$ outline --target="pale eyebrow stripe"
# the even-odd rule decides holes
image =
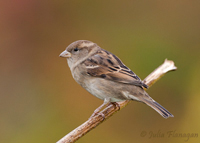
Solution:
[[[89,43],[83,42],[81,45],[81,47],[89,47],[94,45],[94,43]]]

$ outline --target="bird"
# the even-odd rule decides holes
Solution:
[[[115,55],[108,51],[103,49],[95,43],[87,40],[79,40],[70,44],[59,56],[67,59],[67,62],[74,80],[84,88],[90,93],[100,99],[104,101],[102,105],[97,108],[94,112],[91,117],[92,117],[99,113],[106,105],[113,104],[117,104],[117,102],[128,100],[133,100],[141,102],[146,104],[152,108],[157,112],[164,118],[175,117],[171,113],[158,103],[149,96],[145,89],[149,87],[132,71]]]

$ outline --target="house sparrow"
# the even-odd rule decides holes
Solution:
[[[77,83],[78,83],[89,92],[93,95],[105,101],[101,106],[94,111],[93,115],[98,114],[101,109],[110,103],[115,103],[126,100],[134,100],[142,102],[146,104],[152,108],[165,118],[172,117],[174,116],[163,107],[155,101],[145,92],[144,88],[148,88],[148,86],[133,72],[126,66],[122,62],[118,57],[111,53],[101,48],[96,44],[90,41],[84,40],[80,40],[72,43],[60,54],[60,57],[66,58],[73,77]]]

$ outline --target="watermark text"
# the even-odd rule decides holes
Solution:
[[[140,134],[141,137],[145,137],[150,139],[155,138],[183,138],[185,142],[186,140],[186,143],[189,139],[194,138],[198,138],[198,133],[193,133],[179,132],[175,130],[165,131],[165,132],[161,130],[157,130],[159,131],[142,131]]]

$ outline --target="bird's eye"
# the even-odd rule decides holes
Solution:
[[[77,47],[74,49],[75,52],[79,50]]]

